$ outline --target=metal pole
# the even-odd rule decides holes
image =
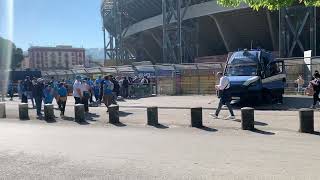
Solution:
[[[102,27],[103,33],[104,47],[104,67],[106,64],[107,55],[106,48],[107,50],[106,44],[106,40],[105,29],[106,28]]]
[[[167,12],[166,7],[166,0],[162,0],[162,5],[163,21],[163,45],[162,43],[163,48],[162,46],[163,52],[163,63],[167,62],[166,61],[166,60],[167,54],[166,56],[167,50],[167,40],[166,27],[167,21],[166,16]]]
[[[178,50],[178,59],[181,64],[183,63],[182,56],[182,27],[181,6],[181,0],[177,0],[177,15],[178,31],[178,46],[177,44]]]

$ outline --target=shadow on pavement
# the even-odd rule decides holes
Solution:
[[[156,125],[150,125],[153,127],[160,129],[168,129],[169,127],[162,124],[158,124]]]
[[[255,120],[254,125],[261,126],[266,126],[269,124],[261,122],[257,121],[256,122]],[[237,119],[233,121],[241,123],[241,120],[239,119]]]
[[[312,97],[304,96],[292,96],[288,97],[284,97],[283,102],[285,103],[281,104],[264,104],[253,106],[256,110],[275,110],[279,111],[290,110],[295,110],[303,108],[309,108],[312,104],[313,102]],[[244,105],[240,103],[237,103],[232,105],[235,109],[240,109],[245,106],[246,105]],[[248,106],[247,104],[246,106]]]
[[[89,125],[91,124],[86,121],[81,121],[79,122],[80,121],[76,122],[80,125]]]
[[[121,123],[123,122],[118,122],[120,123],[109,123],[111,124],[118,127],[126,127],[128,125]]]
[[[74,121],[74,118],[72,117],[65,116],[61,118],[63,119],[62,120],[70,121]]]
[[[198,129],[210,132],[215,132],[219,130],[205,126],[203,126],[199,128]]]
[[[320,136],[320,132],[316,131],[315,132],[311,134],[316,135]]]
[[[119,111],[119,115],[120,117],[124,117],[134,114],[132,113],[121,111]]]
[[[94,118],[98,118],[101,116],[93,113],[87,113],[86,116],[86,120],[91,121],[98,121]]]
[[[54,123],[58,122],[54,119],[52,120],[44,120],[48,123]]]
[[[268,135],[275,135],[275,133],[261,130],[254,128],[256,129],[253,130],[251,131],[259,134]]]

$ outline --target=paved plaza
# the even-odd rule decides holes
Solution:
[[[219,119],[215,120],[209,117],[209,113],[214,111],[218,100],[213,96],[165,96],[163,97],[153,97],[134,100],[119,101],[121,125],[109,125],[105,106],[89,108],[91,113],[87,115],[87,123],[79,124],[73,121],[74,114],[73,105],[74,101],[70,96],[65,118],[60,119],[58,110],[55,110],[56,122],[50,123],[36,118],[35,110],[30,107],[29,111],[31,120],[25,121],[18,120],[18,101],[7,101],[7,119],[0,119],[0,179],[147,179],[233,179],[237,180],[258,179],[318,179],[319,175],[320,149],[319,133],[311,134],[298,134],[299,124],[297,109],[310,106],[312,99],[300,96],[286,96],[284,105],[256,106],[255,119],[255,131],[241,131],[239,107],[235,106],[237,121]],[[190,107],[203,107],[203,118],[204,128],[190,128]],[[151,127],[146,125],[146,106],[159,106],[159,127]],[[315,111],[315,130],[320,132],[320,111]],[[228,116],[225,109],[222,113],[222,117]]]

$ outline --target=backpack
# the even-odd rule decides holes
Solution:
[[[311,81],[305,90],[305,95],[312,96],[314,95],[314,91],[313,84],[312,85]]]

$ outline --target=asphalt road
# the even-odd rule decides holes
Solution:
[[[160,129],[143,126],[132,126],[118,127],[111,125],[106,125],[101,127],[93,126],[81,126],[72,123],[56,124],[47,124],[41,121],[33,121],[23,122],[11,119],[0,121],[0,179],[138,179],[230,179],[312,179],[319,178],[320,147],[319,136],[315,135],[301,134],[295,132],[279,131],[274,135],[240,130],[235,128],[223,128],[215,129],[211,127],[204,129],[199,129],[183,127],[172,127],[165,129]]]
[[[12,101],[7,101],[7,119],[0,119],[0,179],[42,179],[131,179],[135,180],[170,179],[216,179],[247,180],[266,179],[293,180],[308,179],[313,180],[319,178],[320,148],[319,133],[313,134],[301,134],[297,132],[299,125],[297,108],[307,106],[310,102],[310,98],[306,97],[292,96],[286,97],[284,105],[276,105],[257,109],[255,115],[255,131],[241,131],[239,121],[240,113],[239,109],[235,110],[237,121],[227,121],[222,119],[214,120],[208,116],[217,103],[217,99],[211,96],[170,96],[166,97],[156,97],[120,102],[120,119],[123,124],[119,126],[109,125],[105,106],[91,108],[85,126],[74,122],[73,99],[69,98],[65,119],[58,117],[59,112],[55,109],[56,122],[50,123],[37,119],[33,108],[29,110],[31,121],[19,121],[17,112],[18,100]],[[203,112],[203,122],[205,127],[201,129],[190,128],[190,111],[187,107],[200,106],[206,108]],[[162,107],[159,111],[159,121],[162,125],[157,128],[146,126],[146,111],[143,107],[156,105]],[[320,111],[315,111],[315,130],[320,131]],[[221,117],[227,116],[228,112],[223,110]]]

